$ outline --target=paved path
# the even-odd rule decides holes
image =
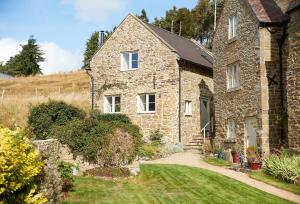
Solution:
[[[295,194],[275,187],[259,181],[253,179],[248,176],[247,174],[220,167],[214,166],[202,161],[201,156],[199,153],[193,152],[183,152],[185,153],[180,153],[174,154],[169,157],[151,161],[144,162],[144,163],[157,164],[175,164],[184,165],[188,166],[201,168],[209,170],[232,178],[244,183],[261,190],[274,195],[282,198],[296,203],[300,203],[300,196]]]

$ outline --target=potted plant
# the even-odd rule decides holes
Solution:
[[[247,161],[252,171],[253,170],[258,170],[260,167],[260,160],[257,150],[257,148],[253,146],[251,146],[247,148]]]

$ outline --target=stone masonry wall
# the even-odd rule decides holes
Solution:
[[[96,108],[103,112],[104,106],[104,96],[113,95],[121,95],[121,112],[129,116],[136,125],[140,126],[146,140],[152,132],[159,129],[161,133],[165,136],[165,141],[169,143],[178,143],[178,109],[179,71],[177,61],[177,55],[173,52],[142,24],[134,16],[128,15],[111,37],[94,57],[91,63],[92,73],[95,79],[96,104]],[[143,114],[137,113],[137,94],[154,93],[156,96],[156,113]],[[120,54],[126,51],[138,51],[139,55],[139,69],[134,71],[120,71]]]
[[[193,137],[201,135],[201,125],[200,120],[201,122],[200,111],[200,97],[206,97],[211,100],[213,96],[213,75],[212,70],[206,70],[208,69],[198,67],[194,65],[186,64],[183,69],[181,74],[182,80],[181,78],[182,87],[181,96],[182,94],[181,101],[181,124],[183,144],[187,144],[191,141]],[[192,115],[190,116],[185,114],[185,101],[192,101]]]
[[[288,139],[289,147],[294,148],[300,150],[300,108],[299,110],[300,104],[300,12],[299,8],[290,14],[291,20],[289,24],[288,33],[289,33],[288,40],[288,48],[289,52],[288,54],[287,83],[288,81],[287,88],[287,95],[288,113],[289,117],[288,122]]]
[[[259,38],[258,23],[249,8],[239,0],[226,0],[213,41],[214,67],[214,90],[215,94],[214,99],[215,104],[216,130],[216,146],[225,144],[226,147],[231,147],[236,144],[245,150],[245,120],[249,117],[257,119],[257,143],[262,144],[261,109],[261,86],[260,81],[259,52]],[[233,63],[239,63],[240,69],[240,88],[231,90],[227,90],[227,66]],[[234,39],[228,40],[228,22],[230,17],[236,13],[238,17],[238,24],[237,35]],[[232,140],[227,139],[227,124],[229,119],[234,120],[236,124],[236,139]],[[268,138],[265,138],[263,142],[266,143]]]

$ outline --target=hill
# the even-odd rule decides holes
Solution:
[[[89,77],[84,71],[75,72],[43,76],[27,77],[22,77],[11,80],[0,80],[0,124],[13,128],[17,126],[22,127],[26,126],[28,113],[30,106],[51,100],[61,100],[87,110],[89,109]]]

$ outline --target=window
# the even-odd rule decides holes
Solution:
[[[107,113],[120,113],[121,111],[121,97],[119,96],[105,96],[104,105],[104,112]]]
[[[135,70],[139,68],[139,57],[137,52],[123,52],[125,53],[121,53],[121,70]]]
[[[156,107],[155,102],[156,104],[156,99],[154,94],[140,94],[142,95],[138,95],[137,99],[137,103],[138,113],[156,112]]]
[[[232,139],[236,138],[236,125],[234,120],[233,119],[229,119],[228,122],[228,126],[227,137],[228,139]]]
[[[227,89],[229,89],[238,88],[240,85],[240,71],[239,66],[236,62],[235,64],[229,65],[227,71]]]
[[[190,116],[192,115],[192,102],[190,101],[185,101],[185,115]]]
[[[229,20],[229,39],[231,39],[235,37],[237,33],[237,29],[238,19],[236,15],[232,16]]]

